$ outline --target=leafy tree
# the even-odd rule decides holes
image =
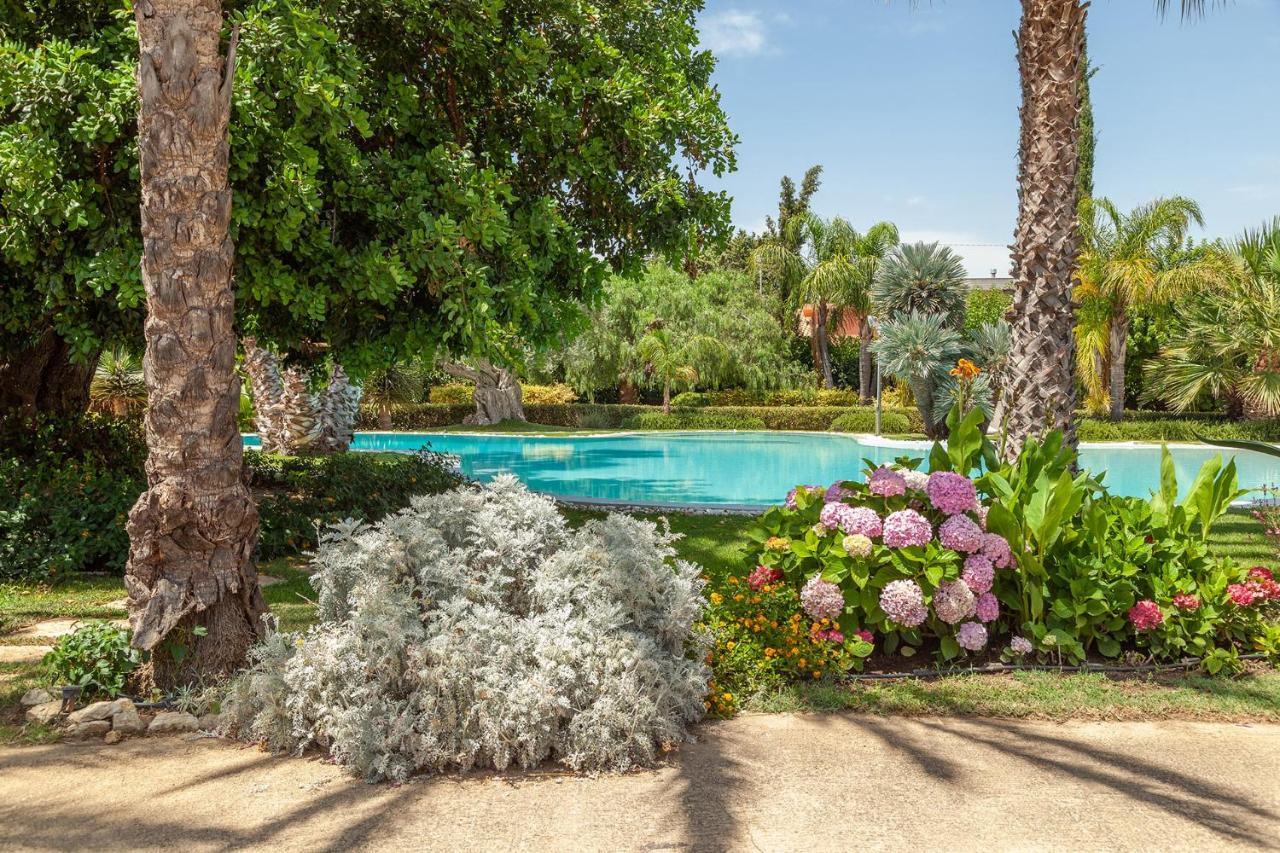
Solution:
[[[871,295],[877,310],[887,318],[912,313],[939,315],[947,325],[957,329],[963,324],[966,304],[965,271],[960,258],[948,247],[939,244],[919,242],[900,246],[879,265]]]
[[[1123,416],[1125,397],[1125,370],[1131,311],[1136,307],[1158,306],[1201,289],[1222,285],[1235,275],[1234,264],[1224,251],[1209,245],[1187,246],[1186,233],[1191,223],[1203,224],[1199,206],[1189,199],[1176,197],[1156,199],[1124,215],[1106,198],[1086,199],[1081,206],[1083,249],[1079,259],[1077,297],[1083,302],[1099,302],[1082,313],[1083,328],[1075,336],[1089,348],[1077,355],[1082,363],[1109,367],[1110,419],[1118,422]],[[1088,323],[1107,323],[1106,350],[1092,349],[1100,344],[1101,332],[1090,334]]]
[[[734,142],[710,79],[715,59],[696,47],[698,0],[628,0],[598,6],[567,0],[363,3],[352,0],[236,0],[227,4],[228,19],[242,30],[231,126],[232,235],[236,249],[237,322],[241,330],[305,358],[316,340],[359,375],[398,359],[434,353],[490,355],[492,339],[512,328],[534,345],[554,341],[610,273],[636,274],[647,253],[683,258],[693,234],[713,243],[727,231],[728,198],[697,185],[698,174],[732,169]],[[24,392],[0,395],[2,405],[82,405],[94,354],[108,343],[137,338],[142,318],[136,160],[136,27],[116,0],[39,0],[0,23],[0,320],[0,387]],[[36,353],[59,369],[26,370]]]
[[[811,200],[821,186],[822,165],[816,164],[805,171],[798,192],[793,179],[784,175],[780,180],[778,214],[776,219],[770,216],[766,217],[766,239],[780,242],[793,251],[800,249],[799,232],[790,230],[792,221],[807,216],[810,212]]]
[[[1011,295],[1001,290],[972,288],[965,295],[965,303],[963,329],[970,332],[981,326],[1002,321],[1012,301]]]

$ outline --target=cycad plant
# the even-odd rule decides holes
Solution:
[[[392,412],[397,407],[415,402],[421,396],[424,384],[423,370],[413,365],[393,364],[369,374],[362,384],[364,402],[373,407],[377,415],[380,429],[389,430],[392,426]]]
[[[1201,210],[1193,200],[1177,196],[1144,203],[1125,215],[1107,198],[1084,199],[1080,212],[1082,248],[1078,264],[1076,298],[1084,307],[1077,319],[1077,357],[1091,398],[1097,399],[1103,381],[1100,375],[1088,376],[1090,369],[1107,370],[1111,420],[1118,421],[1123,416],[1125,393],[1125,360],[1131,309],[1166,304],[1204,289],[1224,286],[1235,276],[1235,265],[1224,248],[1207,244],[1189,245],[1186,234],[1191,224],[1203,225]],[[1099,348],[1104,336],[1101,324],[1105,324],[1105,349]]]
[[[937,437],[944,423],[936,417],[937,391],[947,383],[947,372],[966,351],[963,335],[948,322],[944,314],[912,312],[896,315],[881,325],[879,337],[871,347],[883,371],[909,384],[924,423],[926,436]]]
[[[1224,399],[1231,413],[1258,417],[1280,415],[1280,216],[1260,229],[1247,231],[1233,247],[1240,264],[1240,275],[1224,289],[1205,292],[1179,306],[1175,339],[1147,368],[1148,396],[1163,400],[1178,410],[1187,410],[1206,394]]]
[[[915,312],[924,315],[940,315],[949,326],[958,328],[963,322],[966,292],[964,268],[960,258],[948,247],[935,243],[917,243],[900,246],[879,264],[872,292],[876,310],[887,319]]]
[[[90,388],[90,399],[95,408],[109,412],[118,417],[124,417],[132,411],[141,410],[147,403],[147,389],[140,359],[123,347],[116,347],[103,353],[95,369]]]

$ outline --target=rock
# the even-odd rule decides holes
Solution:
[[[196,731],[199,727],[199,722],[196,717],[189,713],[183,712],[162,712],[156,716],[147,729],[148,734],[159,734],[189,732]]]
[[[200,730],[205,731],[218,731],[222,724],[222,715],[215,713],[207,713],[200,716],[198,721]]]
[[[61,701],[54,700],[29,707],[26,712],[26,717],[28,721],[46,724],[52,723],[61,713]]]
[[[25,692],[20,701],[23,707],[30,707],[35,705],[39,705],[54,701],[55,698],[49,691],[42,688],[33,688]]]
[[[100,738],[106,735],[111,729],[111,721],[104,719],[99,719],[73,725],[68,732],[68,737],[72,739],[81,739]]]
[[[127,735],[141,735],[147,731],[147,727],[138,713],[132,706],[114,715],[111,719],[112,730]]]
[[[126,708],[133,709],[133,703],[127,697],[113,701],[101,701],[93,703],[80,710],[71,713],[68,717],[68,723],[77,724],[107,719]]]
[[[119,743],[124,739],[124,735],[118,730],[113,729],[107,732],[103,739],[105,743],[111,745]]]

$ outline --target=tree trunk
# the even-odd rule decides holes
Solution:
[[[1019,214],[1012,251],[1015,287],[1011,310],[1012,346],[1007,373],[1006,401],[1007,455],[1016,457],[1028,437],[1055,429],[1063,430],[1069,443],[1076,441],[1072,418],[1075,405],[1073,318],[1071,279],[1079,243],[1077,221],[1078,121],[1086,11],[1078,0],[1022,0],[1023,13],[1017,43],[1022,94],[1018,184]]]
[[[491,425],[507,420],[525,421],[520,384],[512,372],[485,359],[475,359],[471,365],[454,362],[446,362],[441,365],[441,369],[453,376],[475,383],[474,398],[476,412],[466,418],[465,423],[479,425]]]
[[[379,428],[384,431],[390,431],[393,424],[391,408],[386,405],[380,405],[377,409],[377,415]]]
[[[827,333],[827,308],[825,304],[820,302],[815,309],[815,323],[814,330],[818,345],[818,350],[820,373],[823,388],[830,389],[834,386]]]
[[[863,315],[860,320],[859,331],[860,344],[859,353],[859,394],[863,404],[869,404],[873,399],[872,384],[873,377],[871,348],[872,342],[872,332],[868,316]]]
[[[265,609],[254,564],[259,517],[242,475],[242,444],[237,427],[240,384],[235,369],[234,299],[232,283],[234,248],[227,232],[232,198],[227,181],[228,151],[227,132],[236,35],[232,39],[225,68],[219,49],[221,17],[219,0],[198,4],[176,0],[138,0],[134,4],[140,52],[138,133],[141,187],[142,275],[147,301],[145,372],[149,397],[146,423],[148,487],[131,511],[127,527],[131,541],[126,583],[134,646],[151,651],[151,677],[162,689],[235,671],[258,636]]]
[[[663,413],[669,415],[671,410],[671,396],[670,392],[671,388],[671,384],[669,380],[664,382],[663,389],[663,396],[662,409]]]
[[[630,380],[624,378],[619,380],[618,389],[620,404],[635,404],[638,398],[638,393],[636,387]]]
[[[1129,321],[1123,305],[1116,308],[1110,322],[1109,335],[1109,366],[1110,420],[1119,423],[1123,417],[1125,401],[1125,375],[1127,340]]]
[[[14,411],[26,414],[46,413],[58,415],[77,415],[86,411],[89,403],[89,390],[99,353],[95,351],[86,355],[83,361],[76,360],[71,347],[51,329],[46,329],[28,346],[16,352],[8,359],[0,363],[0,414]]]
[[[822,363],[818,327],[818,305],[812,305],[809,319],[811,356],[813,362],[816,378],[820,386],[822,381]]]
[[[912,379],[909,383],[919,411],[921,415],[925,433],[928,438],[938,438],[938,429],[933,417],[933,410],[934,402],[932,381],[926,379]]]

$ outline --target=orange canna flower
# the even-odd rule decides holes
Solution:
[[[978,376],[982,371],[980,367],[970,360],[965,358],[958,359],[957,366],[949,371],[949,375],[967,380],[972,380]]]

